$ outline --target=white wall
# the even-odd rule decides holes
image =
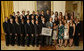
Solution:
[[[14,9],[15,12],[20,11],[21,12],[23,10],[27,11],[28,10],[29,10],[31,14],[34,9],[34,12],[36,8],[35,5],[35,1],[13,1]],[[56,12],[54,11],[63,12],[63,16],[65,13],[65,1],[53,1],[53,5],[51,5],[51,8],[53,6],[53,11]]]
[[[64,13],[63,14],[64,16],[65,12],[65,2],[67,1],[53,1],[53,11],[55,12],[56,11]]]
[[[29,10],[31,14],[34,9],[35,12],[35,1],[13,1],[14,10],[15,14],[17,11],[20,11],[21,14],[22,10],[28,11]]]

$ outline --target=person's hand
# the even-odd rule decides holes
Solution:
[[[60,35],[63,36],[63,33]]]
[[[38,36],[38,34],[35,35]]]
[[[7,33],[4,34],[7,35]]]
[[[52,27],[47,27],[50,29]]]
[[[15,38],[16,40],[16,37]]]
[[[78,36],[80,36],[80,33],[78,33]]]
[[[17,32],[15,35],[17,36]]]
[[[70,33],[67,33],[67,37],[69,34]]]
[[[12,35],[12,33],[9,34]]]
[[[32,36],[33,38],[33,33]]]
[[[28,33],[27,36],[29,36]]]
[[[73,32],[73,37],[75,35]]]
[[[23,36],[23,34],[20,35]]]

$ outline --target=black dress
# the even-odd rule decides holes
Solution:
[[[70,26],[69,29],[69,38],[73,38],[73,30],[74,32],[73,26]]]

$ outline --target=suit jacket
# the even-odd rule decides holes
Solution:
[[[13,34],[15,33],[15,28],[14,24],[9,23],[9,32]]]
[[[33,25],[32,23],[31,26],[32,30],[31,28],[31,34],[35,34],[35,24]]]
[[[80,33],[81,30],[80,25],[80,21],[77,25],[75,22],[75,35],[79,35],[77,34]]]
[[[39,25],[35,24],[35,34],[40,34],[41,32],[41,26],[38,24]]]
[[[21,30],[21,34],[23,34],[24,36],[25,32],[25,24],[23,23],[20,24]]]
[[[34,16],[34,20],[36,16],[36,15],[37,14],[30,14],[30,17],[32,17],[32,15]]]
[[[26,25],[27,21],[28,18],[31,22],[31,18],[29,17],[30,18],[25,17],[24,21]]]
[[[42,23],[42,27],[46,27],[46,23],[45,22],[43,23],[42,21],[41,25]]]
[[[20,34],[21,34],[21,28],[20,24],[15,23],[14,25],[15,27],[15,33]]]
[[[46,13],[45,16],[46,22],[50,21],[49,20],[51,15]]]
[[[20,19],[22,18],[18,18],[20,24],[21,22],[21,20],[25,18]]]
[[[4,22],[3,25],[3,29],[5,33],[9,33],[9,23],[8,22]]]
[[[12,16],[13,22],[14,24],[15,22],[15,16]]]
[[[30,24],[26,23],[25,26],[25,33],[31,35],[31,29],[32,29]]]

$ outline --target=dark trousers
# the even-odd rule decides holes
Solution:
[[[74,37],[74,44],[75,46],[79,46],[79,37],[80,36],[76,35]]]
[[[6,41],[6,42],[7,47],[10,43],[10,39],[8,33],[5,37]]]
[[[45,40],[46,42],[46,38],[47,37],[43,36],[41,38],[41,44],[42,46],[46,45]]]
[[[10,36],[10,44],[14,46],[15,44],[15,35],[13,34],[11,35]]]
[[[30,36],[26,36],[26,42],[25,42],[28,47],[30,44]]]
[[[35,36],[32,37],[31,35],[31,45],[33,45],[34,47],[35,43]]]
[[[25,36],[23,35],[24,36],[20,36],[20,43],[23,47],[25,44]]]
[[[48,36],[50,37],[46,37],[46,45],[52,45],[52,37]]]
[[[20,44],[20,34],[16,34],[18,35],[14,37],[16,37],[15,41],[18,46],[20,46],[21,42]]]
[[[39,36],[35,36],[35,44],[38,45],[39,45]]]

